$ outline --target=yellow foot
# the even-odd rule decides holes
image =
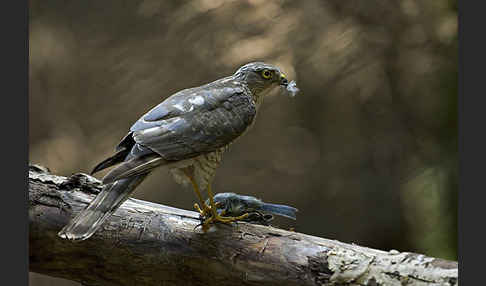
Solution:
[[[202,210],[200,207],[197,203],[194,204],[194,208],[198,213],[199,211],[200,217],[205,217],[209,214],[211,213],[211,208],[205,204],[202,205]]]
[[[213,213],[212,210],[211,206],[208,206],[205,202],[202,206],[202,208],[198,205],[200,204],[195,203],[194,205],[194,209],[200,214],[200,217],[204,218],[209,216]],[[219,208],[220,204],[220,202],[216,202],[215,204],[216,210]]]
[[[243,220],[249,216],[248,213],[235,217],[228,217],[224,216],[225,212],[223,209],[220,213],[217,212],[219,206],[220,208],[220,203],[214,201],[214,196],[211,190],[211,186],[210,183],[207,187],[208,197],[208,201],[204,202],[200,201],[203,205],[203,210],[195,203],[195,208],[199,211],[200,215],[202,231],[206,232],[209,228],[209,224],[219,222],[224,223],[229,223],[241,220]],[[209,206],[207,205],[209,200]]]
[[[231,217],[221,216],[224,215],[224,211],[220,214],[213,214],[204,220],[201,224],[202,229],[204,232],[208,230],[210,225],[210,224],[219,222],[222,223],[229,223],[239,221],[246,219],[249,215],[248,213],[235,217]]]

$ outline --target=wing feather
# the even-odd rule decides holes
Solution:
[[[252,123],[256,114],[256,108],[249,91],[240,86],[206,86],[185,90],[175,94],[151,110],[137,121],[132,127],[133,137],[136,143],[148,148],[162,156],[166,160],[181,160],[194,157],[204,153],[211,152],[230,143],[242,134]]]

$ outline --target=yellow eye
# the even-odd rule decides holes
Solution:
[[[268,70],[263,70],[262,73],[261,72],[263,78],[266,79],[270,79],[272,77],[272,73]]]

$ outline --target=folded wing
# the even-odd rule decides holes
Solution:
[[[214,151],[230,143],[242,134],[251,124],[256,114],[256,107],[251,97],[243,87],[236,86],[232,87],[204,86],[182,91],[172,96],[140,118],[132,127],[133,137],[136,143],[150,149],[169,161],[186,159]]]

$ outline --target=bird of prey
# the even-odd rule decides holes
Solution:
[[[277,215],[289,218],[295,220],[297,209],[290,206],[278,204],[266,203],[252,196],[241,195],[234,193],[218,193],[213,198],[219,215],[237,217],[248,213],[249,215],[242,221],[267,225],[273,219],[273,215]],[[206,204],[211,203],[207,199]]]
[[[246,132],[255,121],[257,113],[265,95],[278,86],[292,96],[296,93],[297,89],[294,81],[289,82],[278,67],[261,62],[252,62],[241,67],[232,75],[201,86],[182,90],[172,95],[146,113],[132,125],[128,133],[117,146],[115,154],[101,162],[93,169],[92,174],[109,167],[116,166],[102,179],[103,189],[89,205],[75,217],[57,234],[61,237],[72,240],[83,240],[89,238],[114,211],[125,201],[139,184],[157,167],[164,167],[168,169],[179,184],[191,184],[199,200],[194,206],[205,219],[203,223],[203,230],[207,229],[209,224],[215,222],[231,222],[243,219],[249,215],[245,214],[235,217],[225,217],[217,214],[211,189],[211,182],[222,159],[222,155],[235,140]],[[200,190],[206,190],[209,198],[209,204],[205,203]]]

